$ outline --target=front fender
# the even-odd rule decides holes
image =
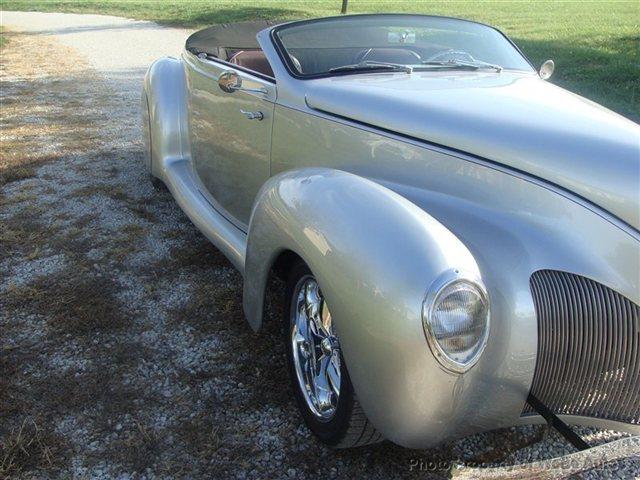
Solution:
[[[391,190],[359,176],[336,170],[314,168],[286,172],[269,180],[259,194],[251,216],[245,266],[244,307],[248,320],[255,330],[261,325],[265,286],[271,265],[281,252],[291,250],[303,258],[318,279],[332,311],[343,353],[355,389],[367,416],[386,438],[406,446],[422,446],[440,441],[451,434],[452,421],[461,419],[470,402],[463,400],[473,388],[476,367],[463,375],[454,375],[440,368],[427,345],[422,326],[421,310],[427,289],[442,272],[456,268],[480,279],[480,272],[472,255],[460,240],[426,212]]]

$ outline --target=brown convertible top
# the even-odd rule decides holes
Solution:
[[[187,39],[185,47],[187,50],[195,54],[204,53],[221,58],[225,58],[229,56],[229,51],[244,50],[252,50],[260,48],[256,38],[257,33],[264,29],[277,24],[282,23],[282,21],[267,20],[259,20],[227,24],[215,25],[199,31],[193,34]]]

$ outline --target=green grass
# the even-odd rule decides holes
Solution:
[[[349,13],[380,12],[412,12],[454,16],[485,22],[500,28],[516,42],[537,66],[549,57],[556,61],[554,82],[604,105],[636,121],[640,121],[640,4],[639,0],[619,1],[518,1],[514,0],[494,1],[461,0],[457,1],[382,1],[350,0]],[[339,13],[341,0],[220,0],[73,0],[2,0],[2,10],[30,10],[109,14],[156,21],[165,24],[194,27],[259,18],[296,18],[334,15]]]

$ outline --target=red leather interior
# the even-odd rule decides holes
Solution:
[[[260,50],[244,50],[237,53],[230,58],[229,62],[250,70],[272,77],[274,76],[272,69],[267,60],[264,53]]]

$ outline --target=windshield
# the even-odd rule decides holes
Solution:
[[[527,60],[503,34],[488,26],[464,20],[416,15],[356,15],[289,23],[273,29],[273,37],[291,71],[295,76],[306,78],[328,75],[383,71],[399,71],[453,69],[491,69],[498,72],[502,69],[534,71]],[[414,66],[407,70],[407,65]]]

